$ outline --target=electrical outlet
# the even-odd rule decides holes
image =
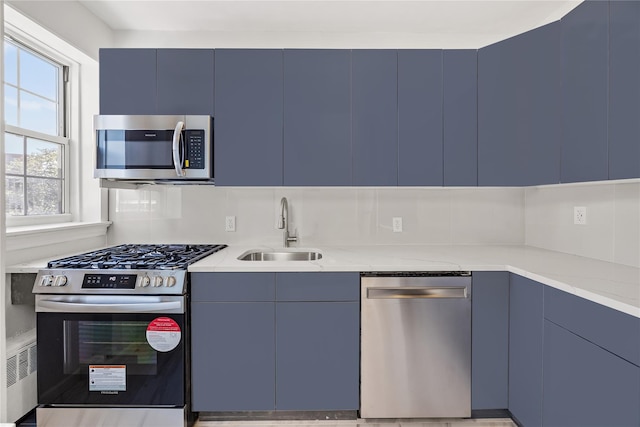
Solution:
[[[403,228],[402,217],[393,217],[392,220],[392,226],[393,232],[402,232],[403,230]]]
[[[574,207],[574,224],[579,225],[586,225],[587,223],[587,208],[582,206],[578,206]]]
[[[234,216],[226,216],[225,223],[225,231],[230,232],[235,232],[236,230],[236,217]]]

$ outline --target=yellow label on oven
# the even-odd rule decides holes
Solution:
[[[187,158],[185,161],[185,167],[188,168],[189,166],[189,161]]]

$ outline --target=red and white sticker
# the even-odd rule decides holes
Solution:
[[[167,352],[176,348],[181,340],[181,333],[180,326],[172,319],[168,317],[158,317],[149,323],[146,332],[146,338],[151,347],[157,351],[162,352]]]

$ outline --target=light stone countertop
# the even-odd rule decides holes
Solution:
[[[189,272],[303,272],[342,271],[368,272],[373,271],[507,271],[520,275],[628,314],[640,318],[640,268],[633,267],[557,252],[524,246],[446,245],[374,245],[352,246],[324,246],[304,248],[322,253],[322,259],[315,261],[241,261],[236,259],[248,250],[281,251],[282,247],[253,245],[249,246],[232,245],[189,266]],[[34,273],[45,267],[50,258],[6,266],[6,273]],[[290,248],[290,250],[304,250],[301,248]]]
[[[316,261],[241,261],[236,259],[248,250],[283,251],[281,247],[231,245],[226,249],[188,266],[190,272],[301,272],[346,271],[366,272],[373,271],[508,271],[640,318],[640,269],[633,267],[557,252],[524,246],[492,246],[476,245],[470,246],[401,245],[351,246],[326,246],[303,248],[323,253],[323,257]],[[303,250],[300,248],[290,248],[289,250]]]

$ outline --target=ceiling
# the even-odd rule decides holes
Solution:
[[[466,37],[497,41],[559,19],[578,4],[581,0],[506,0],[496,1],[474,0],[415,0],[411,1],[377,0],[325,0],[321,1],[291,0],[226,0],[173,1],[167,0],[80,0],[82,4],[115,31],[129,31],[263,33],[280,33],[351,34],[384,36],[393,44],[394,37],[412,35],[419,37],[435,37],[444,47],[448,38]]]

